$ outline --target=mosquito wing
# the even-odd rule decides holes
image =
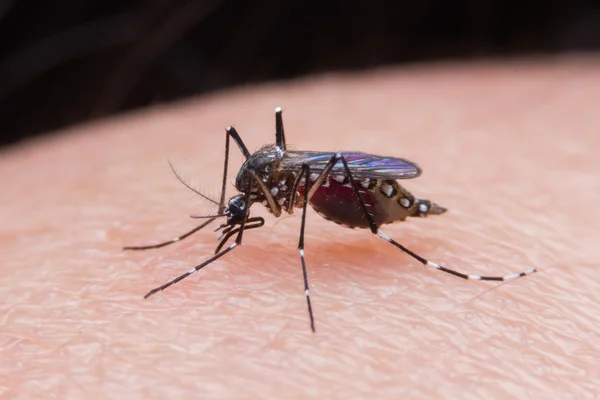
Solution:
[[[411,179],[420,176],[421,170],[414,162],[399,158],[379,156],[361,152],[342,152],[354,178],[389,179]],[[281,167],[284,171],[299,172],[303,164],[310,164],[311,173],[316,173],[322,171],[335,153],[307,151],[286,151],[285,157],[283,158]],[[346,175],[342,162],[338,161],[335,166],[331,169],[330,174],[335,176]]]

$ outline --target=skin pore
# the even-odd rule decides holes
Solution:
[[[373,394],[380,398],[549,398],[563,392],[565,398],[584,398],[599,394],[600,280],[598,276],[600,210],[596,203],[600,187],[599,128],[600,58],[565,58],[407,67],[350,75],[334,75],[239,89],[81,126],[3,150],[0,159],[0,179],[4,183],[0,238],[3,253],[0,278],[0,395],[28,398],[356,398]],[[202,221],[187,216],[214,214],[216,207],[184,187],[171,173],[167,159],[191,186],[218,200],[224,154],[225,126],[234,125],[251,151],[274,141],[274,106],[282,106],[288,147],[300,150],[342,151],[355,150],[406,158],[421,165],[424,176],[400,183],[417,197],[430,199],[449,210],[446,214],[383,226],[381,230],[419,255],[452,269],[471,274],[502,275],[535,267],[541,272],[504,284],[467,281],[427,268],[365,229],[349,230],[325,220],[309,209],[306,228],[305,253],[317,334],[310,332],[297,247],[301,210],[275,220],[257,203],[250,215],[266,217],[266,226],[244,233],[243,245],[197,273],[144,301],[143,294],[209,258],[218,243],[212,230],[222,219],[177,244],[141,252],[123,252],[122,246],[157,243],[182,234]],[[242,160],[237,148],[232,145],[228,181],[232,183]],[[227,198],[238,193],[229,184]]]

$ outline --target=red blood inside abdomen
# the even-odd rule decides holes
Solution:
[[[354,193],[353,189],[348,185],[345,186],[328,177],[328,184],[321,185],[310,200],[311,206],[320,214],[324,217],[335,222],[351,227],[368,228],[368,222],[357,198]],[[376,200],[372,193],[362,187],[360,181],[355,181],[361,195],[369,213],[374,217],[376,224],[378,221]],[[299,195],[304,195],[304,186],[298,188]]]

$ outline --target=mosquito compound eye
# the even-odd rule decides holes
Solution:
[[[240,210],[237,204],[230,204],[229,208],[229,212],[232,216],[238,214]]]
[[[244,196],[236,196],[229,201],[228,208],[228,216],[233,217],[241,217],[245,215],[246,205],[245,201],[243,197]]]

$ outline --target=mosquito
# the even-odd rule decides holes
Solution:
[[[267,144],[251,155],[234,126],[226,127],[225,154],[220,200],[216,201],[189,186],[171,167],[177,178],[187,187],[202,197],[218,206],[216,215],[193,217],[207,220],[190,231],[171,240],[153,245],[124,247],[124,250],[143,250],[159,248],[181,241],[210,224],[218,218],[226,217],[226,222],[217,226],[219,244],[216,248],[213,256],[174,279],[148,292],[146,298],[175,284],[222,257],[240,245],[245,231],[262,227],[265,222],[263,217],[250,217],[250,208],[256,203],[262,204],[274,217],[279,217],[285,212],[291,215],[296,207],[302,209],[298,246],[311,331],[315,332],[315,323],[310,296],[304,250],[307,205],[310,204],[315,211],[324,218],[346,227],[367,229],[426,266],[466,280],[505,281],[525,276],[536,272],[535,268],[502,276],[485,276],[468,274],[447,268],[422,257],[388,236],[379,229],[381,225],[404,220],[408,217],[422,217],[441,214],[448,210],[429,200],[417,198],[399,184],[397,180],[418,178],[422,172],[417,164],[402,158],[380,156],[359,152],[335,152],[293,151],[287,149],[281,110],[279,106],[275,110],[276,123],[275,144]],[[245,159],[235,179],[235,187],[240,192],[225,203],[225,197],[231,138],[235,142]],[[235,236],[233,242],[225,247],[229,240]]]

